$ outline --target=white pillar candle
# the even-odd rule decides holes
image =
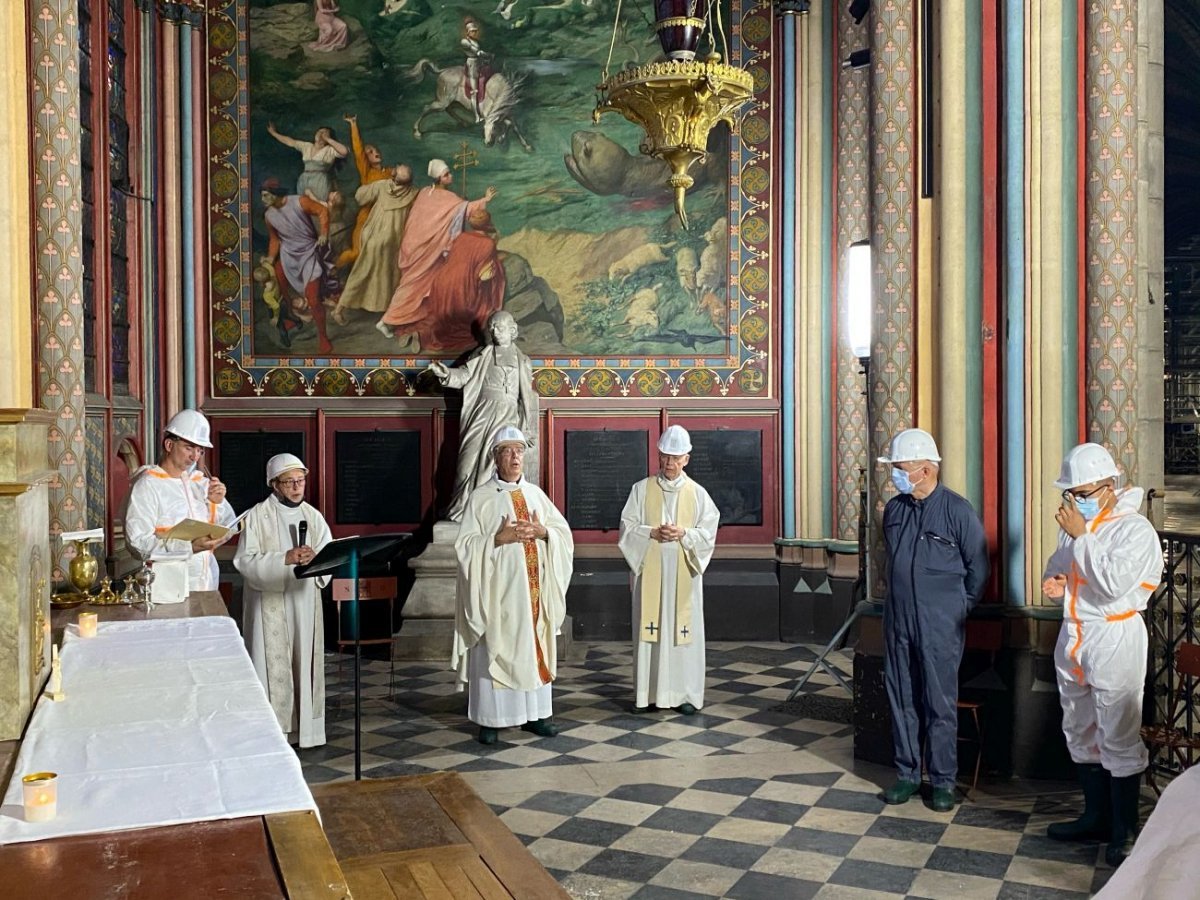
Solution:
[[[25,822],[45,822],[55,818],[57,810],[57,774],[49,772],[42,772],[24,776],[22,780]]]
[[[79,633],[82,638],[92,638],[96,636],[98,624],[98,614],[94,612],[84,612],[79,614],[78,619],[78,625]]]

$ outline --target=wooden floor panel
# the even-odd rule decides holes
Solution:
[[[560,900],[569,896],[480,798],[454,772],[322,785],[314,788],[324,827],[355,900],[477,900],[537,900],[544,897]]]

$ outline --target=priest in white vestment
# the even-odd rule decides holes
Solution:
[[[542,737],[558,733],[551,720],[551,685],[556,673],[556,636],[565,618],[565,598],[573,568],[573,540],[569,525],[550,500],[537,486],[526,481],[522,474],[526,435],[515,426],[503,426],[494,434],[491,447],[497,470],[491,479],[470,492],[456,542],[458,573],[456,625],[451,667],[456,670],[459,689],[468,688],[468,718],[480,727],[478,740],[484,744],[496,743],[499,728],[517,726]]]
[[[291,743],[305,749],[325,744],[325,715],[324,636],[321,590],[330,580],[329,576],[298,579],[294,567],[310,562],[331,539],[329,528],[321,513],[304,501],[307,470],[301,460],[292,454],[277,454],[267,462],[267,480],[273,493],[248,513],[233,564],[245,578],[243,636],[251,659],[281,728]]]
[[[652,705],[662,709],[675,708],[687,716],[703,706],[705,679],[705,645],[702,578],[714,551],[720,511],[703,488],[683,473],[692,447],[688,431],[674,424],[664,431],[658,443],[659,474],[635,483],[622,513],[619,546],[632,571],[632,616],[634,647],[635,711],[642,712]]]

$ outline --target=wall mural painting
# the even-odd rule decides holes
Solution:
[[[769,395],[770,306],[770,10],[738,0],[726,14],[733,63],[751,68],[757,89],[738,134],[719,133],[688,197],[691,230],[682,229],[673,213],[664,164],[638,153],[639,129],[610,115],[599,128],[591,120],[597,82],[611,43],[615,0],[467,0],[445,5],[422,0],[235,0],[210,4],[208,19],[214,396],[415,394],[435,387],[416,377],[430,359],[453,359],[475,346],[480,325],[494,309],[507,309],[519,323],[521,349],[534,360],[537,389],[545,396]],[[613,48],[612,70],[648,61],[660,53],[651,27],[637,7],[627,8]]]

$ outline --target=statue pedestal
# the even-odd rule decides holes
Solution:
[[[454,546],[459,530],[458,522],[440,521],[434,525],[432,541],[420,555],[408,562],[416,578],[404,606],[402,627],[393,642],[394,659],[413,661],[442,661],[448,665],[452,650],[456,609],[457,563]],[[572,618],[567,614],[556,642],[559,661],[570,659],[576,651],[572,637]]]

